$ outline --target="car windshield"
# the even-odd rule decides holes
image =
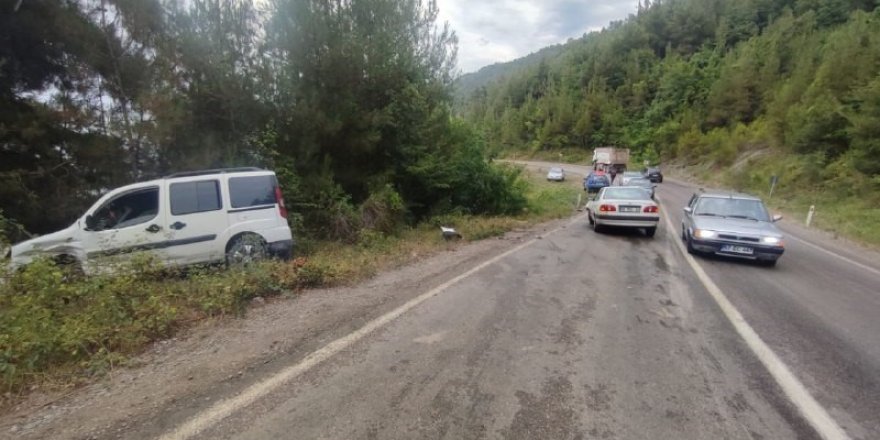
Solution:
[[[715,216],[729,218],[737,218],[762,221],[769,221],[769,214],[761,201],[754,199],[726,198],[718,197],[703,197],[698,202],[694,210],[694,214],[698,216]]]
[[[562,172],[562,168],[554,167],[555,168],[550,168],[549,172],[552,173],[560,173]]]
[[[623,200],[651,200],[650,195],[642,189],[637,187],[618,187],[614,188],[606,188],[602,199]]]

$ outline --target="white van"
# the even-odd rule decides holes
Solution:
[[[12,267],[20,267],[40,256],[47,256],[60,262],[77,264],[87,273],[95,273],[105,264],[117,263],[138,252],[152,252],[163,265],[174,266],[220,262],[235,265],[272,256],[289,259],[293,246],[292,233],[286,220],[287,212],[274,172],[255,168],[231,168],[179,173],[155,180],[133,184],[112,190],[103,196],[79,219],[66,229],[14,245],[11,251]]]

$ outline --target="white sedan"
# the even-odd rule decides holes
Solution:
[[[596,232],[600,232],[607,226],[638,228],[644,229],[647,236],[651,237],[655,235],[659,220],[659,205],[651,199],[650,194],[640,187],[627,187],[613,186],[601,189],[596,198],[590,201],[586,206],[589,222]]]
[[[564,170],[560,167],[551,167],[547,175],[547,181],[556,181],[561,182],[565,180],[565,174]]]

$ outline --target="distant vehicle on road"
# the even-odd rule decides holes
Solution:
[[[629,161],[629,149],[625,148],[607,147],[595,148],[591,162],[594,170],[599,170],[613,174],[618,174],[623,172],[627,169],[627,165]]]
[[[112,190],[104,195],[71,226],[63,230],[16,244],[11,251],[12,266],[20,267],[41,256],[49,257],[61,263],[73,265],[90,274],[105,265],[117,263],[135,253],[151,252],[160,263],[170,266],[223,262],[232,265],[243,264],[272,256],[289,257],[292,251],[293,240],[281,191],[274,172],[255,168],[233,168],[179,173],[155,180],[133,184]]]
[[[641,173],[636,171],[627,171],[619,176],[618,180],[618,184],[622,186],[627,185],[630,179],[643,177]]]
[[[551,167],[547,175],[547,181],[556,181],[561,182],[565,180],[565,173],[563,168],[559,167]]]
[[[595,199],[588,202],[586,207],[588,219],[595,232],[600,232],[607,226],[638,228],[644,229],[647,236],[651,237],[655,235],[659,220],[659,205],[651,199],[648,193],[639,187],[630,187],[610,186],[600,190],[598,195]]]
[[[644,170],[643,175],[646,178],[655,183],[663,183],[663,175],[659,167],[649,167]]]
[[[746,259],[754,260],[773,267],[784,252],[783,233],[773,224],[782,218],[779,214],[771,217],[763,203],[759,198],[747,195],[719,193],[699,193],[693,195],[684,211],[681,229],[681,237],[686,242],[688,252],[692,254],[707,253]]]
[[[604,173],[594,172],[588,175],[583,181],[584,185],[584,190],[589,194],[594,194],[599,192],[603,188],[607,187],[611,185],[611,181],[608,175]]]
[[[645,178],[632,178],[627,181],[625,186],[638,187],[643,189],[649,193],[651,198],[654,199],[655,197],[655,192],[656,184]]]

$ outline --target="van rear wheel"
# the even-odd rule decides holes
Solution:
[[[251,233],[240,235],[234,238],[227,247],[226,256],[226,262],[228,267],[240,267],[247,266],[254,263],[268,259],[269,255],[268,248],[263,238],[256,234]]]

